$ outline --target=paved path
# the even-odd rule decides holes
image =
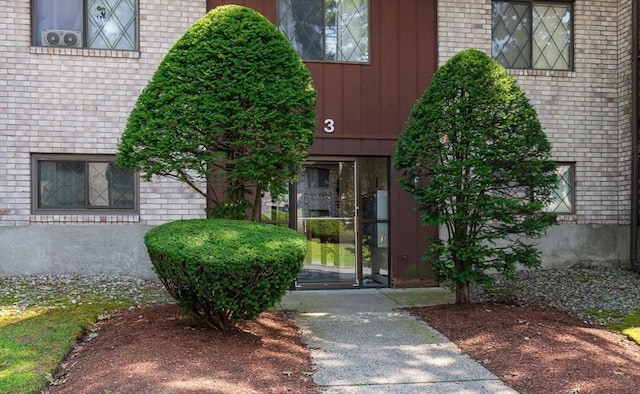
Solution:
[[[288,310],[295,310],[294,319],[303,332],[304,338],[311,351],[315,367],[314,380],[325,393],[412,393],[511,394],[517,392],[506,386],[494,375],[462,352],[453,343],[429,326],[396,308],[454,302],[453,293],[440,288],[423,289],[372,289],[299,291],[287,292],[279,307]]]

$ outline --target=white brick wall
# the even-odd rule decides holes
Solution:
[[[490,54],[491,48],[491,0],[472,0],[468,1],[456,0],[438,0],[438,47],[439,65],[443,64],[450,58],[462,50],[469,48],[477,49]]]
[[[565,222],[575,222],[583,224],[629,224],[630,198],[630,69],[629,57],[631,32],[630,28],[631,0],[584,1],[576,0],[574,6],[575,72],[557,72],[522,70],[509,70],[537,110],[541,122],[552,144],[554,160],[576,162],[576,214],[559,218]],[[443,64],[456,53],[467,48],[476,48],[491,54],[491,0],[438,0],[439,39],[439,63]]]
[[[128,115],[140,92],[152,75],[162,57],[179,36],[194,22],[206,13],[205,0],[182,0],[140,1],[140,52],[79,49],[40,48],[30,47],[30,1],[0,1],[0,93],[0,226],[23,226],[31,223],[110,223],[135,222],[145,224],[156,224],[172,219],[203,216],[204,199],[181,184],[165,180],[141,182],[140,193],[141,208],[139,216],[99,215],[35,216],[30,215],[31,186],[30,153],[61,153],[114,154]]]

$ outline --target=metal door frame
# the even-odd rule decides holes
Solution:
[[[296,279],[295,284],[295,288],[300,289],[334,289],[357,288],[362,287],[362,273],[361,242],[360,227],[361,225],[359,207],[360,201],[360,164],[357,157],[349,156],[309,156],[302,165],[306,165],[311,162],[326,162],[330,163],[345,162],[353,162],[354,168],[354,230],[355,236],[354,240],[355,254],[355,282],[351,283],[333,283],[329,282],[321,283],[299,283]],[[289,196],[289,227],[296,230],[298,217],[297,194],[298,190],[297,186],[298,182],[290,183]]]

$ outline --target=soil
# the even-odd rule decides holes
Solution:
[[[256,321],[243,323],[237,331],[229,333],[214,331],[190,317],[182,315],[175,305],[156,305],[118,313],[102,320],[82,339],[62,364],[56,380],[47,393],[58,393],[318,393],[319,389],[312,381],[313,367],[308,349],[304,346],[299,329],[282,312],[265,312]],[[618,334],[586,324],[576,317],[555,309],[541,306],[487,303],[476,303],[467,305],[444,305],[407,309],[439,331],[510,386],[522,393],[635,393],[640,385],[640,346]]]

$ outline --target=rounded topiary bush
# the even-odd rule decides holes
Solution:
[[[192,314],[214,328],[224,330],[232,329],[238,321],[253,319],[280,300],[301,270],[307,246],[305,236],[287,228],[254,222],[216,219],[196,219],[170,222],[153,228],[146,233],[144,239],[153,267],[170,294],[186,312]]]

